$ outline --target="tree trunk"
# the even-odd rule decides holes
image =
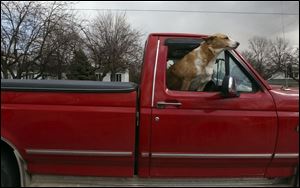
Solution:
[[[17,73],[16,78],[17,79],[21,79],[22,77],[22,72],[23,72],[20,65],[18,65]]]
[[[57,71],[57,76],[58,80],[61,80],[62,78],[62,62],[60,56],[60,54],[58,53],[56,54],[57,58],[57,64],[58,62]]]
[[[60,80],[62,79],[62,72],[61,68],[62,70],[61,62],[57,62],[59,63],[57,71],[57,75],[59,81]]]
[[[2,69],[1,73],[2,72],[1,78],[2,78],[2,74],[4,79],[8,79],[8,71],[7,70],[3,71]]]
[[[111,77],[110,75],[111,81],[111,82],[115,82],[116,80],[116,72],[115,71],[111,71]]]

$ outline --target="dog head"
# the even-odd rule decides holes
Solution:
[[[207,45],[212,48],[216,50],[231,49],[236,49],[239,45],[240,43],[236,41],[233,40],[226,35],[222,34],[215,34],[211,36],[210,36],[205,39],[204,39]]]

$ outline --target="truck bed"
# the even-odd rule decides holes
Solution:
[[[136,129],[137,85],[133,83],[108,83],[96,81],[66,81],[62,80],[58,81],[50,80],[1,80],[1,135],[14,144],[27,164],[29,173],[45,173],[71,175],[118,176],[132,176],[134,172],[135,136]],[[12,135],[8,133],[15,133]]]

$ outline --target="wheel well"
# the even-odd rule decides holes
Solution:
[[[13,152],[13,148],[7,144],[7,143],[2,140],[1,141],[1,150],[4,149],[6,151]]]
[[[14,153],[14,150],[11,146],[1,139],[1,152],[5,152],[7,154],[11,157],[12,157],[12,158],[17,165],[18,167],[19,168],[17,159]]]
[[[21,173],[22,168],[20,165],[20,159],[16,156],[18,152],[16,151],[15,150],[14,146],[11,145],[1,138],[1,163],[4,162],[5,166],[4,164],[2,168],[2,163],[1,166],[1,174],[3,169],[3,172],[6,172],[3,178],[7,178],[7,174],[8,175],[10,176],[9,180],[6,181],[10,182],[14,182],[13,184],[16,186],[24,185],[22,183],[22,171]],[[2,175],[1,178],[2,180]]]

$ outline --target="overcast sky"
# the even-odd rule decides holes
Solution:
[[[209,34],[220,33],[227,34],[241,43],[239,49],[243,50],[247,48],[249,38],[256,36],[263,36],[272,39],[279,37],[284,37],[294,46],[299,46],[299,1],[278,1],[274,2],[270,1],[254,1],[250,2],[226,1],[215,2],[207,1],[192,2],[186,1],[179,2],[161,1],[139,1],[135,2],[113,1],[106,2],[104,1],[83,1],[78,3],[73,7],[76,9],[126,9],[128,21],[132,26],[145,34],[145,38],[150,33],[156,32],[187,33]],[[93,19],[98,12],[103,12],[103,10],[78,10],[79,15],[87,19]],[[171,12],[137,11],[132,10],[168,10],[191,11],[207,11],[220,12],[222,13],[183,12]],[[259,14],[240,14],[242,12],[261,13]],[[269,13],[284,13],[282,14],[271,14]],[[233,12],[231,13],[223,13],[225,12]]]

